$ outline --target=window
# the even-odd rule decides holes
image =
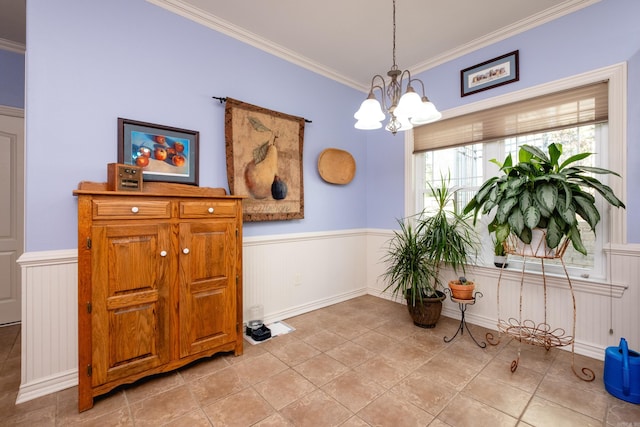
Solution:
[[[429,203],[426,183],[438,181],[441,174],[450,176],[452,184],[458,187],[456,201],[461,209],[475,193],[479,185],[489,177],[498,173],[497,167],[488,160],[494,158],[503,160],[509,152],[516,152],[521,144],[529,144],[544,148],[552,142],[562,142],[565,153],[589,151],[599,154],[586,159],[598,162],[597,166],[614,170],[625,177],[626,166],[625,111],[624,94],[626,90],[626,64],[621,64],[529,89],[463,106],[445,112],[445,120],[416,128],[407,139],[407,149],[414,153],[406,181],[414,184],[407,188],[407,216],[419,212]],[[624,243],[626,239],[626,217],[623,209],[600,209],[602,218],[595,236],[589,232],[583,233],[583,240],[591,239],[588,257],[568,252],[563,256],[572,276],[594,279],[606,278],[607,274],[604,252],[608,243]],[[493,254],[491,241],[486,230],[486,221],[477,225],[484,244],[482,262],[486,265],[492,265]],[[622,200],[626,199],[624,179],[612,178],[608,183]],[[536,113],[526,108],[536,104],[541,107]],[[528,259],[526,269],[537,269]],[[513,256],[509,265],[519,268]],[[599,179],[605,182],[610,176],[598,175]],[[546,271],[553,267],[545,260]],[[548,114],[551,110],[556,113],[554,117]],[[563,273],[558,265],[557,273]]]
[[[478,144],[470,144],[458,147],[433,150],[420,153],[415,156],[416,182],[421,183],[417,199],[416,212],[429,207],[431,203],[428,183],[437,186],[441,176],[449,176],[451,185],[455,187],[455,203],[460,211],[475,194],[482,183],[491,176],[499,174],[497,166],[489,161],[493,157],[501,161],[510,153],[515,159],[520,146],[524,144],[533,145],[546,151],[549,144],[559,142],[563,144],[563,158],[582,152],[607,153],[607,124],[601,123],[574,127],[546,132],[540,132]],[[595,234],[591,232],[586,222],[580,221],[583,240],[588,252],[586,257],[569,246],[564,256],[564,262],[572,276],[589,277],[603,277],[605,269],[604,258],[594,254],[602,254],[603,242],[608,240],[608,215],[603,202],[599,207],[602,217]],[[487,220],[480,219],[477,227],[484,243],[481,263],[489,265],[493,262],[493,248],[486,228]],[[581,163],[590,166],[607,167],[605,155],[589,156]],[[562,266],[560,260],[545,260],[545,270],[552,273],[563,274]],[[509,263],[512,268],[521,269],[522,258],[511,255]],[[535,260],[527,260],[526,266],[528,270],[539,271],[542,266]],[[601,175],[597,178],[606,183],[607,176]]]

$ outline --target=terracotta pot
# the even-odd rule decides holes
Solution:
[[[456,299],[465,300],[469,300],[473,299],[473,294],[475,287],[475,283],[471,281],[465,282],[468,284],[462,284],[460,280],[453,280],[449,282],[449,287],[452,293],[452,297]]]

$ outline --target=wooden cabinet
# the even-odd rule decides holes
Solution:
[[[224,190],[165,183],[145,183],[143,192],[108,192],[104,183],[82,183],[75,192],[78,202],[79,411],[92,408],[94,397],[105,393],[122,384],[130,383],[148,375],[172,370],[198,359],[220,352],[242,354],[242,198],[224,195]]]

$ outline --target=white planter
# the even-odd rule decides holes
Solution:
[[[532,230],[532,238],[530,244],[526,244],[518,239],[517,241],[516,250],[517,254],[523,256],[529,256],[543,258],[555,258],[555,248],[548,248],[546,244],[546,229],[537,228]]]

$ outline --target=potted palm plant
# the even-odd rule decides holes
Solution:
[[[510,243],[509,236],[515,236],[520,241],[534,249],[533,253],[524,253],[519,250],[514,252],[520,254],[547,257],[554,257],[559,255],[552,252],[557,248],[565,248],[570,241],[575,249],[586,256],[587,251],[583,243],[578,225],[578,217],[584,219],[593,232],[601,218],[595,204],[595,197],[591,194],[590,189],[601,194],[608,203],[616,207],[625,207],[624,203],[615,195],[612,189],[594,177],[593,174],[606,174],[621,175],[607,169],[580,165],[576,163],[594,154],[587,152],[574,155],[561,162],[562,144],[553,143],[548,146],[548,154],[538,148],[524,144],[518,152],[518,163],[514,164],[510,153],[502,164],[494,158],[490,161],[498,165],[503,175],[490,178],[480,188],[477,193],[465,207],[464,213],[473,213],[475,223],[479,213],[488,214],[495,209],[495,215],[488,227],[489,232],[495,234],[496,244]],[[540,246],[534,241],[537,234],[542,240]],[[543,245],[543,253],[534,252]],[[508,245],[510,250],[514,246]]]
[[[401,295],[406,299],[408,310],[417,326],[428,328],[434,327],[439,319],[445,294],[441,291],[442,285],[440,275],[441,267],[448,266],[456,272],[465,270],[466,265],[474,263],[477,257],[478,239],[470,220],[470,216],[459,213],[453,202],[454,193],[449,187],[449,181],[442,178],[439,188],[430,185],[430,194],[436,201],[433,211],[426,210],[414,217],[398,221],[400,228],[389,242],[383,261],[387,267],[382,277],[388,283],[384,291],[391,290],[394,297]]]

